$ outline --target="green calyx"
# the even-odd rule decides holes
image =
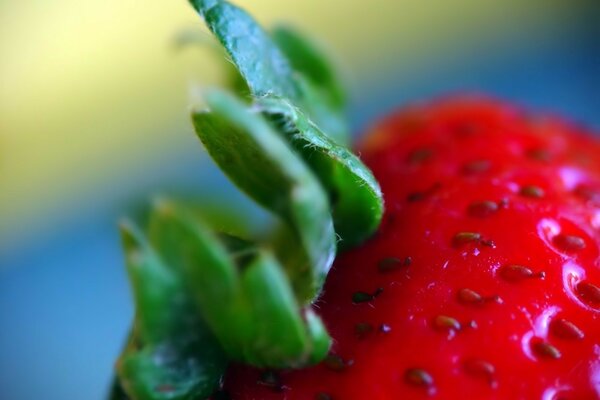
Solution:
[[[270,236],[258,238],[238,233],[222,232],[196,215],[191,207],[172,201],[159,201],[151,208],[145,230],[123,225],[122,230],[123,245],[137,312],[129,340],[117,364],[118,377],[111,392],[111,400],[207,399],[219,384],[230,360],[267,368],[298,368],[319,362],[327,355],[331,340],[323,323],[310,307],[318,296],[339,246],[344,249],[361,242],[377,229],[383,212],[381,192],[371,173],[347,147],[347,126],[344,119],[344,93],[338,75],[317,47],[290,28],[280,27],[269,35],[245,12],[226,1],[212,0],[192,0],[192,4],[224,47],[239,73],[235,87],[242,87],[251,97],[250,103],[224,91],[212,90],[205,93],[207,110],[193,110],[192,121],[198,135],[211,157],[235,184],[258,204],[277,217],[277,225]]]

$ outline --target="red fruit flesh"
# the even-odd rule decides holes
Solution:
[[[580,128],[550,117],[531,117],[511,105],[480,98],[459,98],[413,107],[389,117],[375,127],[358,150],[381,184],[386,199],[386,214],[378,233],[370,241],[338,258],[315,308],[323,317],[335,341],[329,360],[306,370],[278,372],[278,379],[266,385],[260,371],[239,365],[230,369],[224,387],[233,399],[340,400],[365,399],[465,399],[600,399],[600,144]],[[355,292],[378,293],[362,302]]]

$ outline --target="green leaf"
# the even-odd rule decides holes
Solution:
[[[190,1],[204,18],[209,28],[221,43],[240,73],[254,97],[259,98],[269,94],[288,99],[300,108],[334,140],[340,143],[347,143],[348,131],[345,121],[341,90],[334,82],[333,71],[327,67],[327,63],[315,47],[289,31],[280,34],[283,44],[288,45],[286,49],[302,70],[294,71],[290,61],[268,33],[245,11],[223,0],[224,1]],[[319,60],[319,72],[313,69],[308,69],[297,60],[307,55]],[[319,77],[323,71],[327,71],[328,77]]]
[[[343,83],[340,78],[340,73],[334,67],[325,50],[321,48],[318,44],[310,40],[300,32],[287,25],[281,25],[274,28],[271,35],[275,42],[291,63],[294,70],[302,74],[315,85],[323,90],[323,95],[328,97],[330,104],[339,110],[343,110],[346,104],[346,95]]]
[[[266,32],[256,22],[248,13],[226,1],[191,1],[192,5],[200,12],[209,28],[221,43],[229,55],[255,96],[261,96],[269,93],[273,93],[290,99],[299,100],[301,95],[293,78],[293,71],[288,61]]]
[[[323,356],[323,347],[329,348],[329,336],[325,330],[315,330],[314,325],[322,324],[318,317],[306,323],[289,281],[279,262],[268,250],[259,248],[251,242],[229,236],[215,235],[211,228],[192,216],[186,209],[171,203],[161,202],[153,214],[151,225],[152,244],[163,254],[169,254],[168,258],[174,264],[179,264],[183,267],[186,280],[199,306],[203,317],[207,322],[230,357],[236,360],[258,366],[277,368],[305,365]]]
[[[312,360],[319,360],[326,355],[321,353],[321,349],[317,347],[317,354],[314,353],[315,349],[313,342],[319,343],[324,339],[329,350],[330,340],[327,332],[318,332],[315,336],[311,327],[306,328],[297,303],[288,281],[278,262],[269,252],[261,251],[246,268],[243,277],[243,284],[245,297],[249,303],[255,318],[252,323],[255,330],[252,344],[253,352],[262,358],[253,360],[253,364],[280,368],[299,367]],[[309,338],[309,333],[314,335]]]
[[[273,30],[272,35],[275,42],[289,60],[295,72],[300,75],[295,77],[300,88],[302,102],[296,105],[305,113],[319,126],[322,131],[337,142],[346,145],[349,131],[346,120],[346,95],[340,78],[341,74],[335,68],[323,49],[296,30],[288,26],[280,25]]]
[[[210,108],[211,112],[197,112],[193,114],[193,121],[196,131],[210,154],[215,161],[234,183],[260,204],[281,217],[296,236],[297,247],[305,252],[301,263],[287,269],[288,276],[294,285],[294,291],[302,304],[313,299],[320,289],[335,256],[335,235],[327,197],[317,179],[262,116],[249,110],[240,102],[230,95],[219,91],[213,91],[206,94],[206,100]]]
[[[199,308],[198,312],[209,325],[221,344],[229,355],[243,354],[244,346],[250,339],[249,327],[252,323],[251,316],[244,310],[239,298],[240,286],[237,275],[237,268],[226,247],[212,230],[174,204],[163,201],[155,208],[150,225],[150,235],[152,243],[166,258],[180,265],[182,273]]]
[[[328,192],[332,202],[335,230],[342,240],[340,246],[347,248],[360,242],[372,235],[379,225],[382,217],[384,207],[380,187],[370,171],[350,150],[337,144],[326,135],[296,107],[287,100],[273,96],[266,96],[257,101],[261,111],[270,116],[272,122],[311,168],[319,178]]]
[[[121,385],[129,397],[136,400],[156,400],[206,398],[215,390],[226,367],[227,359],[211,331],[199,317],[198,311],[188,296],[182,280],[176,269],[167,267],[138,232],[128,226],[122,226],[123,245],[126,253],[127,267],[132,285],[136,308],[136,319],[130,340],[118,361],[117,367]]]
[[[285,136],[302,155],[327,189],[333,202],[335,226],[343,240],[342,247],[346,248],[359,243],[373,233],[380,223],[383,211],[383,202],[379,186],[368,169],[347,149],[338,143],[345,143],[347,129],[343,113],[344,101],[342,86],[335,72],[321,50],[292,29],[281,27],[275,30],[272,38],[244,11],[224,1],[209,4],[201,2],[196,4],[210,28],[226,49],[264,112],[281,117],[285,121],[276,128],[284,130]]]
[[[312,121],[327,135],[332,142],[345,146],[348,146],[349,129],[346,121],[345,108],[339,108],[335,105],[329,102],[329,98],[325,90],[302,76],[297,74],[297,80],[302,92],[302,102],[296,105]]]

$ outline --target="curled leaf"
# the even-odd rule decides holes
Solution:
[[[326,135],[299,109],[285,99],[272,96],[267,96],[257,101],[261,111],[268,115],[279,131],[292,145],[319,178],[332,200],[333,215],[336,232],[342,239],[341,246],[346,247],[359,243],[371,235],[378,227],[383,214],[383,204],[381,191],[379,185],[368,168],[348,149],[337,144]]]

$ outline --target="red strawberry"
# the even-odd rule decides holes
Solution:
[[[375,238],[338,258],[315,308],[323,317],[335,342],[329,358],[315,367],[299,371],[267,372],[245,367],[230,368],[224,387],[233,399],[414,399],[432,397],[443,399],[600,399],[600,144],[578,127],[552,117],[531,116],[510,105],[482,98],[458,98],[410,108],[392,115],[374,127],[358,150],[381,184],[386,200],[386,216]]]

